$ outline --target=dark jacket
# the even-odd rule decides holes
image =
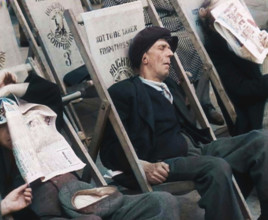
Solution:
[[[262,75],[260,71],[259,65],[239,57],[231,51],[229,49],[225,40],[216,33],[210,33],[205,45],[205,46],[210,57],[217,70],[223,85],[236,110],[237,116],[235,127],[234,135],[242,134],[254,129],[261,129],[262,125],[265,102],[268,96],[268,75]]]
[[[154,119],[151,100],[145,88],[145,86],[137,76],[135,76],[117,83],[110,87],[109,90],[110,95],[132,143],[139,159],[145,160],[151,162],[156,162],[151,160],[151,153],[154,149],[155,133]],[[196,128],[185,104],[183,95],[181,89],[172,79],[168,78],[165,82],[168,86],[174,98],[174,105],[178,111],[180,123],[183,131],[191,135],[192,138],[197,142],[207,143],[211,140],[208,129],[201,130]],[[103,144],[101,148],[100,155],[103,164],[108,168],[114,170],[121,170],[126,173],[130,173],[130,167],[120,144],[112,128],[111,124],[108,124],[105,134]]]

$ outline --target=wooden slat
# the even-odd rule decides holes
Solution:
[[[233,106],[222,85],[219,77],[216,70],[199,37],[191,23],[189,22],[187,14],[181,4],[178,0],[171,0],[171,2],[173,6],[176,11],[179,18],[187,32],[188,32],[193,44],[199,55],[204,65],[204,72],[208,74],[210,79],[217,91],[229,115],[233,122],[234,124],[236,119],[236,114]]]
[[[109,94],[106,88],[103,80],[100,73],[98,73],[98,69],[96,68],[91,55],[86,45],[87,45],[85,41],[82,37],[78,27],[74,16],[71,10],[66,10],[64,13],[67,22],[73,34],[78,47],[90,75],[94,83],[96,89],[100,97],[100,99],[109,102],[111,106],[111,110],[109,114],[109,118],[124,151],[132,169],[143,192],[153,191],[151,187],[148,183],[146,179],[144,171],[141,166],[138,162],[138,158],[122,123]]]
[[[72,146],[75,151],[80,158],[84,158],[82,160],[88,165],[83,169],[87,169],[93,178],[97,186],[103,186],[107,185],[107,184],[102,175],[99,171],[94,162],[90,156],[87,150],[83,144],[80,139],[77,135],[71,124],[65,114],[64,117],[64,124],[65,128],[64,129],[68,136],[71,140],[72,143],[76,144],[76,146]]]

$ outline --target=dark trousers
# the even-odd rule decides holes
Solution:
[[[124,195],[123,204],[119,209],[115,210],[113,214],[103,219],[104,220],[179,220],[179,207],[178,202],[176,198],[170,194],[165,192],[153,192],[149,193],[135,195]],[[72,219],[79,220],[100,220],[103,218],[93,215],[85,216],[78,217]],[[59,218],[51,218],[51,220],[65,220],[68,218]]]
[[[179,220],[179,207],[178,203],[177,198],[166,192],[151,192],[143,194],[135,195],[124,195],[123,205],[119,209],[115,211],[111,217],[103,220],[162,220]]]
[[[115,209],[111,203],[107,208],[113,210],[110,215],[103,218],[105,220],[179,220],[179,206],[176,197],[166,192],[151,192],[149,193],[134,195],[123,195],[122,205],[118,208]],[[71,219],[80,220],[101,220],[102,218],[93,214],[86,214],[73,218],[63,211],[58,193],[64,185],[70,183],[74,186],[80,184],[78,180],[74,175],[68,173],[53,178],[50,180],[44,183],[39,182],[32,186],[33,192],[33,201],[31,207],[32,209],[41,220],[46,220],[50,219],[57,220]],[[71,200],[71,197],[65,196],[67,200]],[[88,184],[89,189],[93,187]],[[102,208],[106,210],[107,206]]]
[[[188,138],[189,146],[188,157],[179,157],[166,160],[164,161],[170,165],[170,171],[168,181],[183,180],[191,180],[195,182],[196,188],[201,196],[199,203],[200,207],[205,209],[205,219],[208,220],[233,220],[244,219],[241,213],[235,194],[234,188],[232,182],[232,177],[233,171],[242,174],[248,175],[256,188],[260,202],[264,203],[268,201],[268,131],[253,131],[246,134],[229,138],[222,138],[205,145],[194,147]]]

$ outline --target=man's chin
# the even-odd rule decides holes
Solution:
[[[169,72],[168,70],[164,76],[165,80],[169,75]]]

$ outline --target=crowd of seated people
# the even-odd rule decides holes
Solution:
[[[115,104],[116,108],[132,142],[149,183],[154,184],[159,184],[176,180],[191,180],[195,182],[196,188],[201,196],[199,206],[205,209],[205,220],[222,219],[244,219],[239,206],[232,180],[233,173],[237,178],[244,195],[248,195],[254,185],[256,188],[261,207],[261,213],[259,220],[268,219],[267,158],[268,148],[266,131],[256,130],[262,128],[262,119],[268,90],[267,77],[261,74],[259,66],[234,54],[226,42],[213,28],[213,22],[210,12],[218,0],[205,0],[199,11],[208,39],[205,46],[220,75],[223,84],[235,107],[237,119],[233,135],[244,134],[237,137],[220,139],[213,142],[207,130],[198,129],[192,120],[184,101],[180,99],[180,89],[175,81],[168,78],[170,66],[170,59],[177,48],[178,40],[168,29],[156,27],[144,28],[133,40],[129,50],[129,55],[133,68],[137,70],[138,75],[118,83],[110,88],[109,92]],[[12,152],[12,143],[6,121],[0,122],[0,197],[0,219],[11,214],[16,219],[144,219],[179,219],[179,206],[175,197],[168,193],[162,192],[156,192],[130,196],[124,196],[119,193],[119,199],[111,206],[108,214],[78,213],[62,208],[66,205],[62,200],[72,200],[68,197],[59,198],[60,192],[72,188],[73,192],[83,189],[92,189],[91,185],[81,181],[75,173],[68,173],[55,177],[44,183],[36,181],[29,185],[23,180],[15,162]],[[12,73],[6,73],[0,76],[0,98],[13,94],[30,103],[35,103],[45,105],[52,109],[57,115],[56,125],[59,132],[63,128],[63,106],[59,89],[56,85],[34,74],[30,74],[23,83],[16,83],[16,76]],[[111,125],[108,124],[101,152],[101,158],[104,165],[109,169],[124,171],[115,179],[121,184],[131,188],[136,188],[137,184],[123,151]],[[267,32],[261,32],[260,38],[264,46],[268,47],[268,36]],[[241,175],[248,177],[240,180]]]

